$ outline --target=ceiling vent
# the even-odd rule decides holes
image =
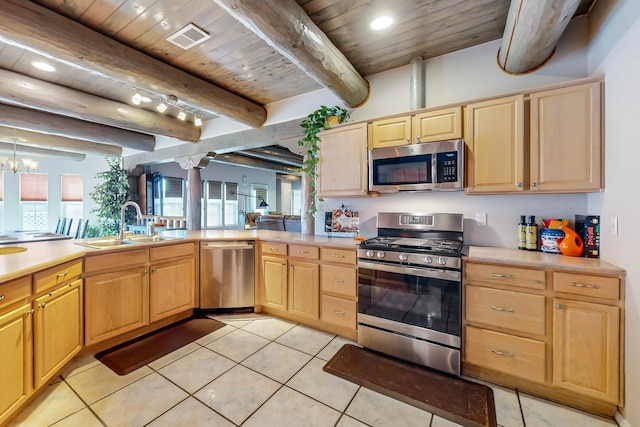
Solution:
[[[166,39],[170,42],[180,47],[185,50],[187,50],[211,38],[208,33],[191,23],[190,23]]]

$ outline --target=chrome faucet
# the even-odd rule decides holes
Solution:
[[[127,201],[122,205],[121,210],[121,228],[120,232],[119,239],[122,240],[125,238],[125,227],[126,229],[125,220],[125,213],[126,207],[130,206],[134,206],[136,210],[137,219],[140,219],[142,216],[141,210],[138,204],[132,201]]]

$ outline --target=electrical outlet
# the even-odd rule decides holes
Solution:
[[[487,213],[476,213],[476,222],[478,226],[486,226],[487,224]]]
[[[616,216],[612,217],[611,228],[611,230],[612,234],[617,236],[619,234],[618,223],[618,218],[619,217]]]

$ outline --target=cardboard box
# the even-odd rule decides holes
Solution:
[[[595,258],[600,258],[600,217],[597,215],[581,215],[575,214],[575,230],[582,239],[585,249],[583,255],[584,257]]]

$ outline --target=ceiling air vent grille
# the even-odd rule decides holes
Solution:
[[[166,39],[170,42],[180,47],[185,50],[187,50],[211,38],[205,31],[190,23]]]

